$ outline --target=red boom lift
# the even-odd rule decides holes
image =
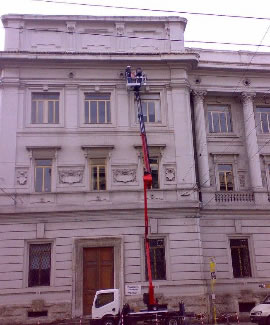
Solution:
[[[146,86],[146,77],[142,72],[141,68],[136,68],[136,74],[131,72],[130,65],[126,69],[125,75],[128,89],[134,91],[138,112],[138,118],[140,126],[140,133],[141,137],[143,154],[144,164],[144,173],[143,177],[144,189],[144,205],[145,227],[145,241],[146,261],[147,265],[149,286],[148,297],[148,308],[152,309],[154,308],[158,308],[158,305],[155,299],[154,291],[154,287],[152,281],[152,275],[150,257],[150,248],[148,234],[149,223],[147,201],[147,189],[151,188],[152,182],[152,177],[150,164],[149,157],[149,153],[146,133],[142,105],[140,95],[140,91],[141,87]]]
[[[135,74],[131,73],[130,65],[126,69],[125,75],[128,89],[134,92],[138,110],[138,118],[140,126],[140,132],[142,144],[144,163],[144,173],[143,177],[144,189],[144,205],[145,227],[145,247],[149,286],[148,294],[144,294],[144,303],[148,306],[147,310],[144,309],[137,312],[133,311],[128,304],[125,304],[121,311],[120,304],[119,289],[109,289],[97,291],[94,300],[92,308],[92,318],[90,321],[90,325],[126,325],[135,324],[138,322],[144,322],[144,324],[178,325],[182,325],[185,318],[184,303],[179,303],[179,311],[172,311],[167,309],[167,304],[158,304],[154,294],[154,287],[152,281],[152,275],[150,257],[150,248],[148,234],[149,223],[147,201],[147,189],[151,188],[152,182],[151,167],[150,167],[148,146],[144,121],[143,109],[140,96],[140,91],[142,87],[146,86],[146,78],[141,69],[137,69]]]

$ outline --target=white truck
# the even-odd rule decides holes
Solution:
[[[90,325],[132,325],[138,322],[153,324],[176,325],[182,325],[185,319],[184,314],[183,305],[179,304],[179,311],[170,311],[167,309],[167,305],[158,305],[158,308],[153,307],[152,310],[147,309],[136,312],[132,311],[127,303],[121,309],[120,294],[119,289],[108,289],[106,290],[101,290],[96,292],[93,303],[92,308],[92,318],[90,321]]]
[[[257,305],[251,310],[250,314],[250,318],[251,322],[256,323],[262,325],[270,325],[270,295],[268,295],[263,301],[263,302]]]

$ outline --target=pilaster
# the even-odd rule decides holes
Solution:
[[[176,159],[177,167],[177,184],[178,188],[190,188],[194,186],[195,182],[194,154],[193,147],[192,126],[191,121],[190,98],[190,92],[189,88],[184,85],[174,84],[171,89],[172,93],[172,103],[174,124],[175,142]]]

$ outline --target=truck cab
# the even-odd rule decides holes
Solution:
[[[268,325],[270,325],[270,295],[268,295],[263,301],[263,302],[257,305],[251,310],[250,314],[250,318],[251,322],[256,323],[263,325],[263,324]]]
[[[115,324],[117,319],[119,318],[120,310],[120,296],[119,289],[107,289],[105,290],[100,290],[96,292],[93,303],[92,308],[92,317],[91,324],[97,324],[110,325]]]

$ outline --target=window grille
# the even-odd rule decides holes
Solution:
[[[165,242],[164,238],[153,238],[149,239],[150,252],[150,256],[152,275],[152,279],[155,280],[166,280],[166,270],[165,249]],[[146,280],[148,280],[147,263],[145,260],[145,264]]]
[[[221,106],[212,105],[208,106],[208,118],[209,132],[212,133],[227,133],[232,132],[231,112],[228,106]]]
[[[233,274],[235,278],[238,278],[251,277],[251,268],[249,250],[248,243],[248,239],[230,239],[230,243],[232,262]]]
[[[52,164],[52,160],[50,159],[36,159],[35,162],[35,191],[38,192],[51,192],[51,184]]]
[[[51,246],[50,242],[45,244],[29,244],[29,270],[28,285],[29,287],[40,286],[50,286],[51,260]]]
[[[32,93],[32,97],[31,118],[31,123],[34,124],[58,124],[59,122],[59,93]]]
[[[84,103],[85,105],[84,109],[85,123],[88,124],[102,124],[111,123],[111,117],[110,98],[110,94],[85,94],[85,99]]]

